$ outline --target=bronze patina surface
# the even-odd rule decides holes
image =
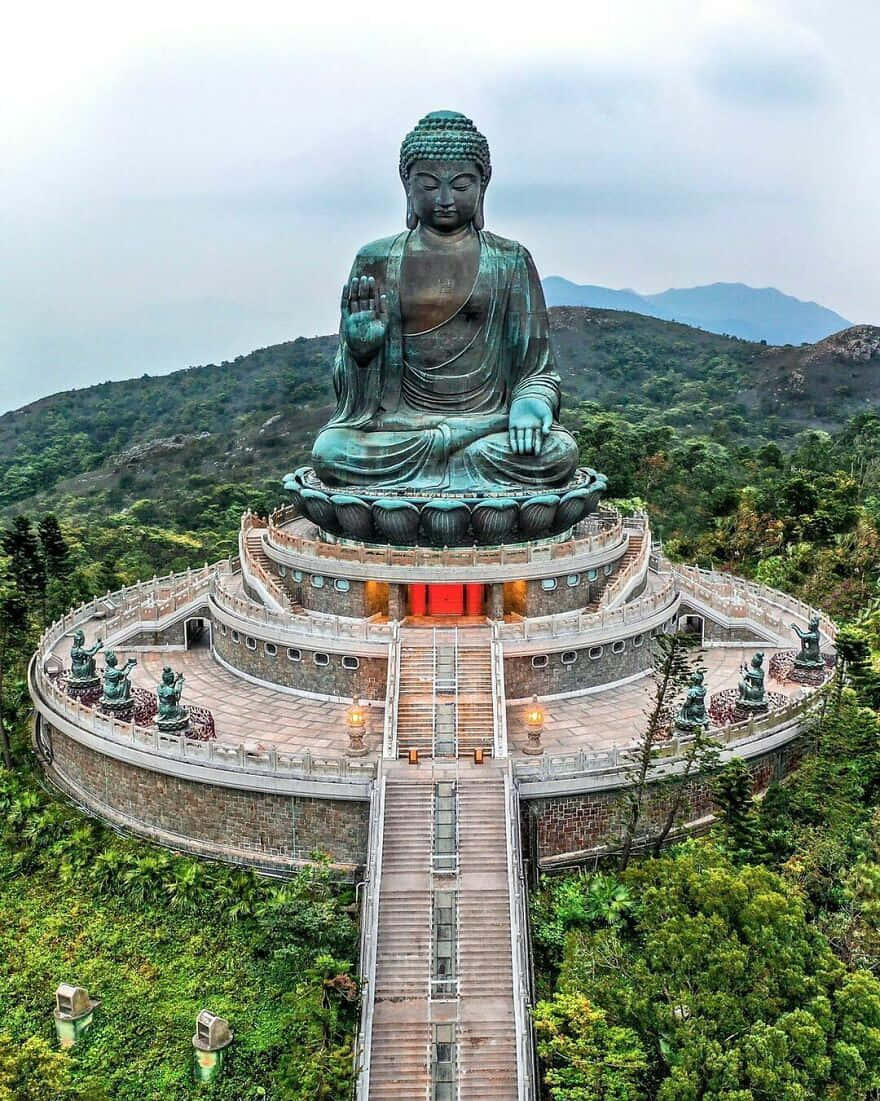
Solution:
[[[350,526],[384,537],[408,531],[407,542],[448,538],[450,543],[480,538],[487,525],[473,525],[459,500],[450,507],[432,504],[430,514],[449,513],[425,532],[423,503],[428,499],[486,496],[494,519],[506,509],[508,521],[488,524],[493,536],[532,538],[560,529],[556,519],[561,499],[577,489],[583,508],[572,503],[559,515],[571,525],[596,506],[605,481],[593,471],[576,472],[578,448],[571,434],[559,425],[560,385],[555,367],[542,288],[533,261],[524,246],[484,230],[484,196],[492,174],[488,144],[470,120],[457,112],[439,111],[426,115],[403,141],[399,169],[407,200],[406,230],[361,248],[342,292],[340,338],[334,370],[337,410],[315,441],[312,456],[314,470],[289,475],[284,484],[296,493],[321,494],[322,500],[312,502],[325,530],[342,534]],[[397,505],[393,524],[376,524],[390,509],[372,504],[384,495],[410,497],[419,514],[406,517]],[[529,508],[524,526],[519,523],[524,503],[555,489],[555,505],[543,508],[546,524],[535,523],[539,508]],[[354,498],[336,503],[349,515],[347,525],[330,497]],[[372,510],[370,521],[358,514],[358,500]]]

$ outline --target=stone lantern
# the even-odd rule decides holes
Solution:
[[[192,1039],[195,1056],[195,1076],[200,1083],[211,1083],[219,1077],[225,1057],[225,1051],[233,1041],[233,1033],[226,1020],[217,1016],[206,1010],[201,1010],[196,1019],[196,1032]]]
[[[346,715],[346,723],[349,734],[349,742],[348,755],[354,757],[363,757],[369,752],[365,742],[366,714],[366,709],[359,700],[355,699],[347,710]]]
[[[56,1005],[54,1012],[56,1032],[61,1049],[67,1049],[73,1046],[93,1023],[93,1011],[101,1002],[97,999],[91,999],[84,988],[67,984],[60,984],[55,991]]]
[[[539,755],[543,753],[543,748],[541,744],[541,736],[544,728],[545,714],[536,694],[534,695],[526,713],[526,726],[528,741],[523,750],[524,754]]]

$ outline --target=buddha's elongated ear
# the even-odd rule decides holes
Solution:
[[[483,187],[476,207],[472,221],[475,230],[479,231],[484,228],[484,203],[485,187]]]
[[[407,193],[406,216],[406,225],[409,230],[413,230],[419,225],[419,219],[414,210],[412,200],[408,191]]]

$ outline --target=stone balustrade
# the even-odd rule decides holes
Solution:
[[[196,741],[181,734],[162,733],[154,726],[146,727],[114,718],[69,696],[44,671],[36,655],[28,671],[31,693],[43,718],[54,726],[61,719],[105,743],[103,751],[114,757],[113,747],[130,747],[149,757],[177,762],[187,766],[206,766],[213,770],[230,770],[238,774],[236,783],[241,783],[246,775],[323,781],[368,782],[375,776],[375,762],[336,755],[321,755],[310,752],[292,753],[272,745],[262,746],[252,737],[234,742],[223,740]],[[156,771],[164,771],[157,762]]]
[[[498,624],[499,636],[505,642],[546,640],[576,635],[585,642],[601,641],[629,626],[647,631],[653,625],[652,617],[661,612],[672,613],[677,605],[677,592],[672,574],[651,574],[657,581],[646,594],[617,608],[592,612],[573,611]]]
[[[601,751],[582,749],[570,753],[550,754],[512,761],[515,780],[522,783],[552,781],[620,774],[624,777],[633,768],[635,761],[633,746],[617,746]],[[727,726],[710,728],[709,737],[725,748],[744,747],[764,739],[785,727],[794,727],[809,717],[821,699],[820,691],[804,693],[782,708]],[[669,769],[677,761],[683,760],[687,746],[693,741],[691,737],[674,737],[657,745],[654,769]]]
[[[832,642],[836,634],[836,626],[830,618],[796,598],[753,581],[728,574],[693,566],[672,564],[663,559],[663,568],[671,570],[674,577],[684,590],[731,618],[749,619],[773,630],[782,638],[790,637],[790,623],[786,616],[793,616],[806,623],[812,615],[819,615],[820,631]],[[777,609],[786,615],[776,614],[770,609]]]
[[[286,528],[301,515],[294,506],[287,506],[272,513],[268,520],[268,542],[270,547],[308,557],[333,561],[355,567],[402,567],[408,569],[434,569],[447,571],[452,568],[469,568],[543,565],[572,558],[597,553],[623,542],[624,522],[615,510],[602,510],[596,517],[587,519],[577,526],[577,533],[573,538],[557,542],[543,541],[497,546],[473,546],[438,550],[426,547],[399,547],[358,543],[331,543],[295,534]]]

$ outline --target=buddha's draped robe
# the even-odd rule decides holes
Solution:
[[[570,478],[578,460],[574,438],[556,423],[561,392],[550,346],[547,314],[539,279],[530,255],[520,244],[480,231],[480,258],[476,277],[468,299],[445,321],[424,333],[403,334],[400,304],[400,274],[409,233],[368,244],[357,256],[350,276],[373,276],[387,297],[388,321],[383,347],[366,365],[356,362],[341,335],[334,371],[334,383],[338,403],[335,415],[316,439],[311,460],[324,484],[458,491],[560,485]],[[527,397],[541,401],[555,419],[539,455],[517,455],[509,445],[508,416],[512,401]]]

